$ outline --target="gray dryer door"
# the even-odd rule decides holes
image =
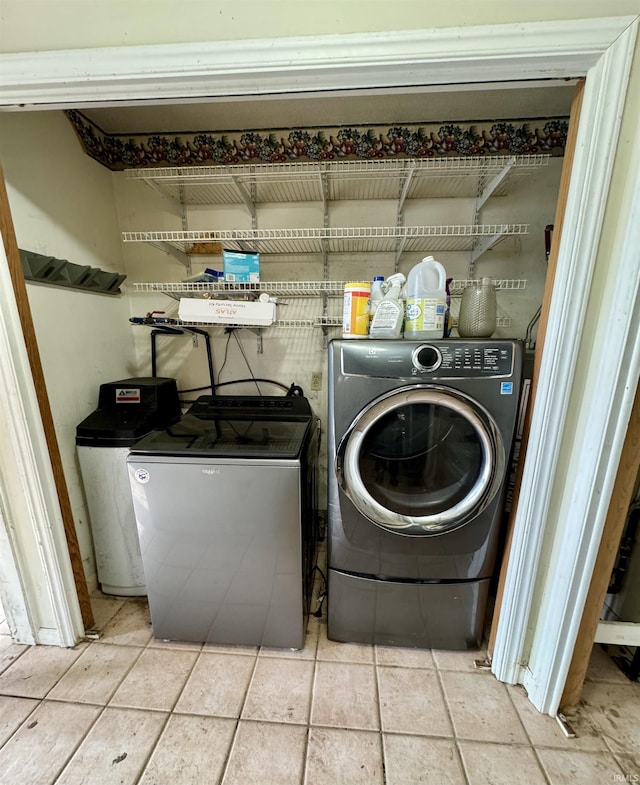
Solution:
[[[373,523],[387,530],[407,535],[437,535],[457,529],[472,520],[489,504],[501,486],[505,468],[505,449],[497,427],[489,413],[474,400],[459,392],[434,386],[413,386],[396,390],[372,402],[354,421],[339,445],[336,460],[336,473],[343,489],[355,507]]]

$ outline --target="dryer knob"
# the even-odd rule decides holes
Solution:
[[[413,361],[416,368],[422,371],[432,371],[437,369],[440,365],[442,361],[442,356],[439,350],[433,346],[428,345],[424,345],[417,348],[413,353]]]

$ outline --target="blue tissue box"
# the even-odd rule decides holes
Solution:
[[[252,283],[260,281],[260,272],[259,253],[223,250],[223,258],[224,282],[241,283]]]

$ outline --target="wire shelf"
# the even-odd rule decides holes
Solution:
[[[498,290],[522,290],[526,289],[527,283],[527,279],[492,279],[491,284]],[[465,288],[476,285],[480,282],[474,279],[469,279],[459,280],[453,279],[450,284],[449,291],[452,296],[461,296]]]
[[[224,296],[241,296],[266,292],[273,296],[280,297],[314,297],[324,294],[332,296],[343,296],[345,282],[339,281],[306,281],[266,282],[255,283],[228,283],[218,282],[204,283],[180,282],[176,283],[168,282],[134,282],[135,292],[160,292],[168,294],[176,294],[197,295],[214,294]]]
[[[284,329],[304,329],[327,328],[342,328],[342,318],[335,317],[318,317],[307,319],[279,319],[274,321],[272,325],[264,326],[240,325],[237,327],[253,330],[265,330],[273,328]],[[199,322],[179,320],[175,320],[171,326],[178,327],[182,326],[187,327],[218,328],[225,328],[234,325],[227,325]]]
[[[342,297],[346,281],[264,281],[255,283],[191,282],[137,282],[133,284],[135,292],[160,292],[165,294],[183,296],[204,296],[209,295],[233,297],[255,295],[264,292],[276,297],[303,298],[311,298],[325,294],[331,297]],[[497,290],[525,290],[527,283],[527,279],[495,279],[491,281]],[[477,285],[478,281],[453,279],[450,285],[451,296],[459,296],[467,286]]]
[[[512,326],[512,317],[496,317],[496,328],[506,328]],[[452,321],[453,323],[453,327],[456,328],[458,327],[458,318],[454,317]]]
[[[264,330],[272,328],[287,329],[341,328],[343,323],[341,317],[319,317],[307,319],[277,319],[272,325],[266,326],[262,326],[240,325],[239,327],[255,330]],[[171,322],[171,327],[199,327],[211,329],[216,328],[225,328],[233,325],[214,324],[207,322],[203,322],[179,320],[175,320]],[[497,317],[496,322],[496,328],[506,328],[512,326],[512,317]],[[453,317],[453,327],[457,327],[458,323],[458,319]]]
[[[403,192],[407,199],[442,197],[472,197],[478,195],[492,178],[502,174],[504,178],[492,194],[501,195],[507,192],[512,177],[530,174],[540,167],[549,165],[550,155],[524,155],[520,156],[480,156],[413,159],[354,161],[288,162],[269,164],[125,169],[125,178],[145,182],[176,201],[188,204],[237,204],[249,201],[254,203],[338,200],[397,199]]]
[[[401,248],[404,252],[472,250],[475,244],[484,238],[490,241],[490,247],[506,236],[523,235],[528,233],[528,224],[484,224],[472,225],[397,226],[387,227],[328,227],[289,229],[261,229],[192,231],[124,232],[121,237],[125,243],[141,242],[163,247],[168,252],[172,249],[186,255],[208,256],[220,254],[222,247],[229,250],[250,251],[266,254],[290,255],[328,252],[333,253],[366,252],[393,252]],[[202,248],[202,244],[215,244],[210,253],[193,253]]]

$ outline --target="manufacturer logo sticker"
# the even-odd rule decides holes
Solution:
[[[500,393],[502,395],[509,395],[513,394],[513,382],[501,382]]]
[[[139,388],[118,388],[116,391],[116,403],[140,403],[141,397]]]
[[[144,484],[148,483],[150,479],[150,474],[148,470],[144,469],[137,469],[134,474],[135,478],[139,483]]]

